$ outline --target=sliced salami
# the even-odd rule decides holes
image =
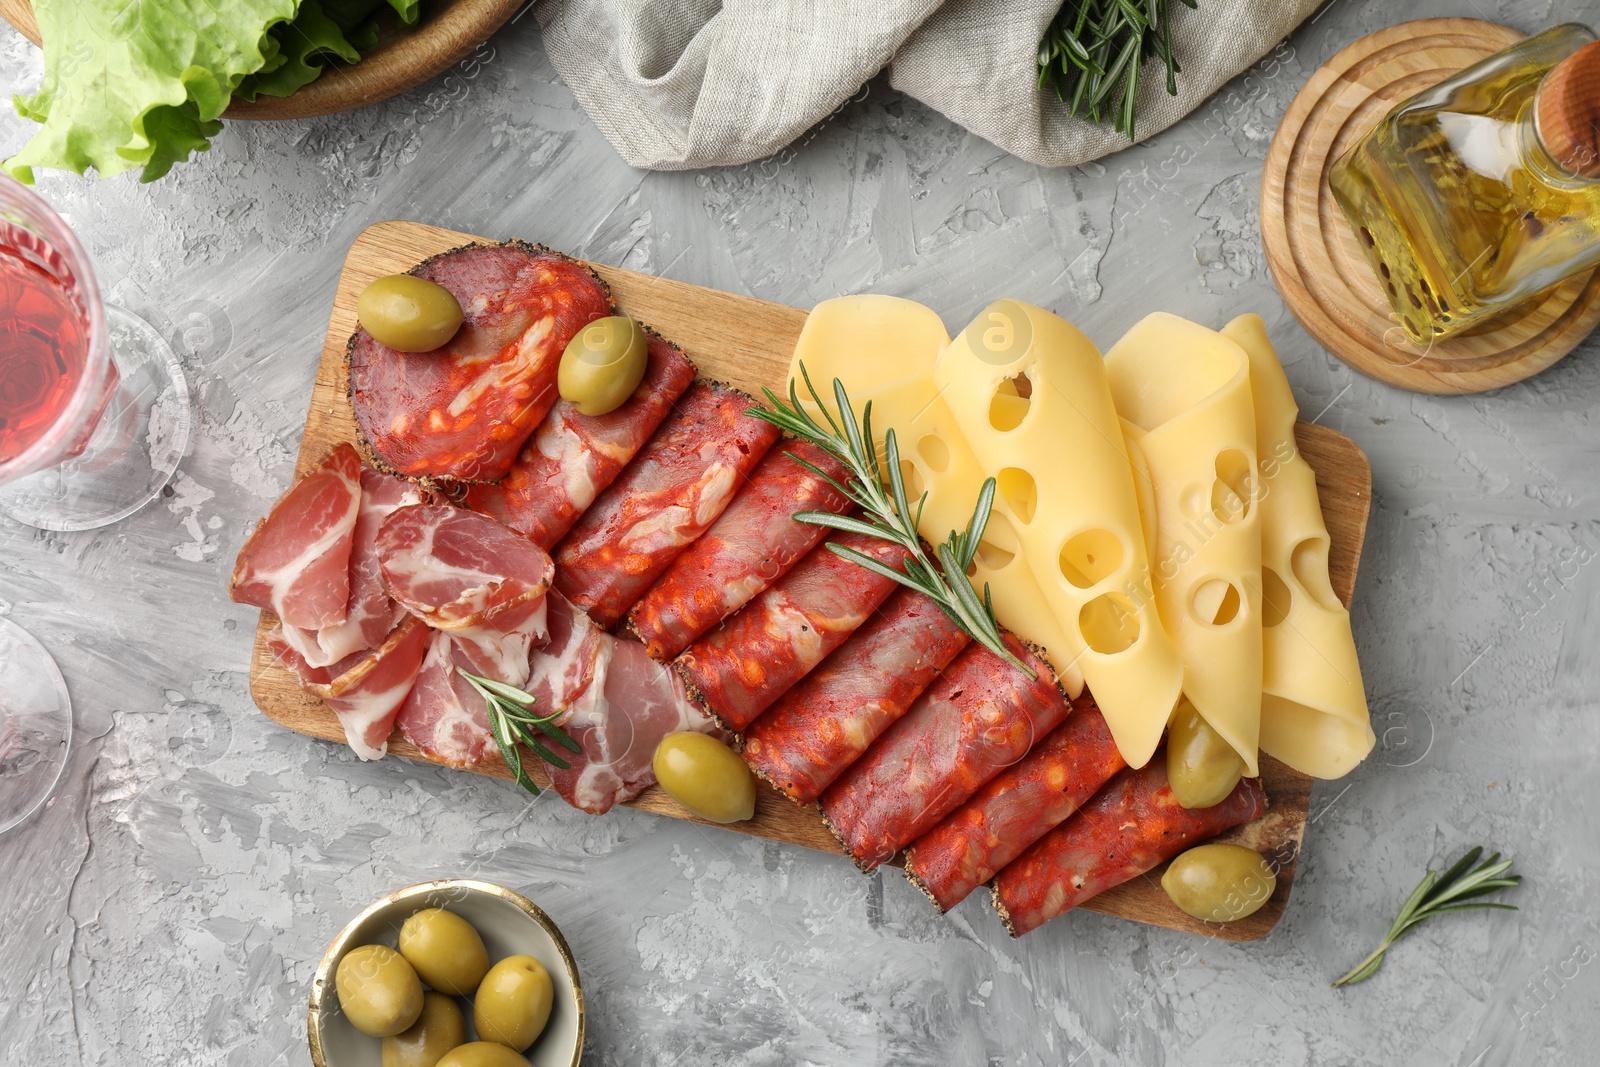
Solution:
[[[992,898],[995,907],[1011,935],[1017,938],[1104,891],[1147,872],[1190,847],[1259,817],[1267,809],[1265,796],[1257,779],[1242,779],[1229,796],[1211,808],[1186,810],[1172,793],[1166,774],[1165,754],[1159,751],[1143,768],[1122,770],[1073,816],[1055,828],[1000,871],[994,880]]]
[[[339,623],[347,617],[350,595],[350,561],[353,535],[361,504],[361,466],[354,447],[344,443],[331,451],[319,464],[292,485],[251,534],[240,551],[229,587],[232,600],[274,612],[285,625],[313,630]]]
[[[1125,765],[1102,715],[1087,691],[1077,700],[1069,717],[1015,765],[1002,772],[908,848],[905,858],[905,874],[944,912],[952,908],[1050,830],[1067,819]]]
[[[694,698],[728,730],[741,731],[849,637],[885,601],[897,583],[827,550],[830,542],[857,549],[889,567],[903,570],[904,550],[890,542],[858,534],[840,532],[818,545],[784,576],[719,627],[690,646],[674,662]]]
[[[1069,707],[1048,664],[1013,635],[1003,636],[1007,647],[1036,673],[1032,678],[980,645],[970,644],[893,725],[823,793],[820,801],[825,820],[859,867],[868,872],[892,858],[898,851],[931,828],[991,779],[1019,760],[1066,716]]]
[[[702,381],[691,387],[637,456],[556,547],[556,588],[606,630],[615,624],[671,562],[721,515],[741,483],[777,437],[777,427],[745,414],[754,401],[742,393]]]
[[[841,514],[852,506],[848,498],[820,475],[795,460],[803,460],[843,484],[849,469],[825,450],[805,441],[783,441],[771,448],[715,523],[676,559],[628,614],[627,625],[654,659],[671,660],[698,637],[766,589],[828,533],[828,528],[794,519],[796,512],[819,511]]]
[[[498,483],[470,485],[463,499],[466,506],[496,518],[547,550],[554,546],[639,451],[694,379],[696,369],[677,346],[648,330],[649,356],[644,378],[632,397],[615,411],[599,416],[585,416],[570,402],[558,401],[521,451],[509,474]]]
[[[901,588],[851,637],[750,725],[744,736],[744,757],[753,770],[798,803],[811,803],[895,721],[900,718],[935,677],[968,644],[969,636],[922,593]]]
[[[361,437],[375,465],[405,477],[468,482],[499,480],[508,472],[522,445],[555,403],[557,369],[566,344],[590,321],[612,314],[607,286],[586,265],[544,248],[515,241],[497,245],[471,245],[429,258],[410,272],[438,283],[457,297],[466,318],[454,338],[438,351],[406,354],[386,347],[358,328],[347,348],[350,393]]]

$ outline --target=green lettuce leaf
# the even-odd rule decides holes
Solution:
[[[21,152],[3,164],[7,172],[28,183],[35,165],[68,169],[83,175],[91,167],[102,177],[139,167],[146,182],[162,176],[175,163],[206,147],[221,125],[217,120],[244,77],[262,68],[268,57],[262,48],[269,27],[293,18],[296,0],[143,0],[34,0],[45,52],[46,78],[38,94],[14,99],[18,112],[43,124]]]

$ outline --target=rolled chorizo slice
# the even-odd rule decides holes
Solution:
[[[820,801],[824,820],[856,863],[864,872],[873,870],[930,829],[985,784],[1019,760],[1066,716],[1069,706],[1049,665],[1009,632],[1002,637],[1009,651],[1033,670],[1033,678],[980,645],[971,643],[882,736],[823,793]]]
[[[1043,837],[994,877],[992,902],[1011,935],[1017,938],[1104,891],[1147,872],[1186,849],[1259,817],[1266,810],[1266,799],[1258,779],[1242,779],[1229,796],[1212,808],[1185,809],[1172,793],[1166,773],[1165,753],[1159,752],[1143,768],[1123,770],[1074,815]]]
[[[943,911],[948,911],[1054,827],[1062,823],[1126,765],[1092,696],[1085,690],[1066,719],[1019,762],[998,775],[932,829],[912,843],[905,856],[905,875]]]
[[[614,625],[679,554],[712,525],[777,437],[777,427],[746,414],[754,402],[748,395],[704,380],[691,386],[640,452],[556,546],[556,588],[606,630]]]
[[[745,733],[744,758],[754,771],[797,803],[810,804],[895,721],[902,717],[921,693],[970,641],[969,636],[926,596],[912,589],[900,589],[854,634],[754,722]]]
[[[571,401],[558,401],[525,444],[507,476],[496,484],[472,484],[462,498],[466,506],[494,517],[547,550],[554,546],[635,456],[694,380],[695,368],[678,347],[647,328],[648,356],[645,374],[634,394],[616,410],[602,416],[584,416]]]
[[[674,661],[692,697],[726,729],[741,731],[856,631],[892,593],[897,583],[829,551],[829,543],[856,549],[893,569],[904,570],[904,549],[890,542],[856,533],[837,532],[818,545],[784,576],[719,627],[695,642]]]
[[[710,529],[679,555],[628,614],[626,626],[656,660],[671,660],[701,635],[769,587],[828,533],[827,527],[795,520],[796,512],[819,511],[841,514],[852,506],[848,498],[823,477],[796,460],[803,460],[842,484],[849,476],[848,468],[823,448],[804,441],[786,441],[775,445],[752,471],[748,480]]]
[[[585,324],[612,313],[607,286],[587,265],[542,247],[513,241],[503,244],[474,244],[443,253],[421,263],[410,272],[443,286],[459,300],[465,321],[450,342],[432,352],[410,353],[390,349],[359,328],[346,346],[350,394],[361,440],[375,466],[403,477],[448,482],[498,482],[509,470],[523,444],[557,400],[557,373],[564,348]]]

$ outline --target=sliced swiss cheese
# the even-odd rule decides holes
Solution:
[[[1261,479],[1263,630],[1263,694],[1260,744],[1263,751],[1304,773],[1327,779],[1341,777],[1359,764],[1375,743],[1348,611],[1333,593],[1328,570],[1329,539],[1311,467],[1299,453],[1294,433],[1298,406],[1259,316],[1251,314],[1234,319],[1221,332],[1242,346],[1250,361]]]
[[[858,416],[870,400],[873,434],[881,457],[889,429],[894,430],[909,499],[926,492],[918,531],[932,545],[945,541],[952,531],[965,529],[986,476],[933,383],[933,364],[950,340],[942,322],[934,311],[910,300],[867,294],[832,299],[815,306],[803,327],[790,368],[790,378],[799,381],[801,364],[835,416],[832,382],[840,379]],[[979,548],[971,577],[980,594],[987,582],[997,621],[1043,651],[1070,695],[1077,697],[1084,685],[1075,650],[1050,611],[1017,541],[1011,516],[997,503]],[[817,414],[802,381],[797,392],[815,418]]]
[[[1155,599],[1161,618],[1183,658],[1185,694],[1201,717],[1241,756],[1248,776],[1257,775],[1262,688],[1261,513],[1256,490],[1256,427],[1248,356],[1238,344],[1216,332],[1168,313],[1154,313],[1139,321],[1104,357],[1115,408],[1135,430],[1131,438],[1144,456],[1153,488],[1156,544],[1151,560]]]
[[[1152,598],[1147,546],[1123,427],[1113,404],[1101,355],[1079,331],[1052,313],[1015,301],[1003,300],[991,305],[950,344],[935,366],[934,378],[959,428],[984,468],[995,473],[999,487],[997,507],[1011,522],[1024,555],[1104,715],[1120,751],[1131,766],[1143,766],[1153,754],[1180,693],[1183,667]]]

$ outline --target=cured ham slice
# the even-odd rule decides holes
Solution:
[[[900,589],[884,604],[880,612],[756,720],[745,733],[743,754],[751,769],[798,803],[811,803],[897,719],[968,643],[968,635],[928,598],[912,589]]]
[[[361,502],[353,533],[349,569],[349,601],[345,620],[313,631],[285,625],[284,638],[312,666],[327,666],[352,654],[378,647],[406,613],[388,594],[382,579],[376,546],[377,533],[386,517],[400,507],[423,502],[425,493],[418,485],[368,468],[360,472]]]
[[[439,284],[458,298],[464,314],[463,326],[446,346],[428,353],[402,353],[384,346],[358,328],[347,348],[351,400],[362,441],[375,465],[405,477],[463,481],[496,481],[506,475],[525,440],[555,403],[558,364],[565,347],[584,325],[612,313],[606,285],[585,265],[548,249],[515,241],[497,245],[470,245],[428,259],[410,272]]]
[[[456,668],[460,666],[470,670],[473,665],[463,656],[449,633],[434,629],[420,671],[397,716],[397,724],[403,736],[428,758],[460,769],[476,765],[494,744],[483,699]]]
[[[1067,819],[1125,765],[1098,706],[1085,691],[1066,720],[1015,765],[999,775],[907,849],[905,875],[943,911],[948,911],[1050,830]]]
[[[375,650],[348,658],[330,667],[319,668],[308,665],[284,638],[281,626],[268,634],[269,648],[300,678],[303,688],[329,705],[337,715],[352,750],[364,761],[383,757],[397,715],[416,683],[428,644],[429,628],[417,618],[405,618]]]
[[[695,377],[695,368],[678,347],[648,329],[648,360],[644,377],[634,395],[617,410],[601,416],[585,416],[570,402],[558,401],[523,448],[507,476],[498,483],[470,485],[462,500],[468,507],[494,517],[547,550],[554,546],[635,456]]]
[[[889,567],[903,570],[903,548],[873,537],[841,531],[819,545],[783,577],[718,628],[691,645],[674,662],[694,698],[727,729],[741,731],[850,636],[888,597],[897,583],[827,550],[830,542],[857,549]]]
[[[316,630],[345,620],[350,598],[349,565],[353,535],[361,503],[360,462],[354,447],[343,443],[327,455],[319,464],[292,485],[251,534],[240,551],[230,584],[231,599],[274,612],[285,625]]]
[[[995,876],[992,896],[995,907],[1011,935],[1017,938],[1104,891],[1147,872],[1186,849],[1259,817],[1266,810],[1266,798],[1257,779],[1243,779],[1220,804],[1205,809],[1186,809],[1176,800],[1167,781],[1165,753],[1158,753],[1143,768],[1122,770],[1074,815],[1043,837]]]
[[[1016,762],[1066,716],[1069,707],[1048,664],[1013,635],[1003,635],[1007,648],[1036,673],[1033,679],[982,646],[973,643],[934,681],[910,709],[824,792],[820,801],[825,820],[857,865],[868,872],[892,858],[898,850],[926,832],[991,779]]]
[[[586,693],[597,673],[597,665],[615,639],[595,625],[589,617],[559,594],[552,591],[547,595],[548,615],[548,641],[531,653],[529,677],[524,690],[535,698],[534,711],[540,715],[564,712]]]
[[[555,548],[556,588],[606,630],[613,626],[670,563],[721,515],[748,473],[777,438],[777,427],[745,414],[753,402],[747,395],[702,381],[689,389],[646,445]]]
[[[628,614],[627,626],[655,659],[669,660],[712,627],[766,589],[828,533],[827,528],[793,519],[796,512],[819,511],[841,514],[852,506],[848,498],[821,476],[795,460],[797,456],[842,484],[849,476],[848,468],[822,448],[805,441],[788,441],[773,447],[753,470],[748,481],[708,531],[679,555]]]
[[[451,633],[477,672],[520,687],[527,679],[528,653],[545,638],[545,598],[551,578],[551,561],[545,552],[495,520],[475,512],[446,506],[422,504],[398,508],[383,522],[377,538],[379,561],[386,588],[394,599],[435,628]]]

